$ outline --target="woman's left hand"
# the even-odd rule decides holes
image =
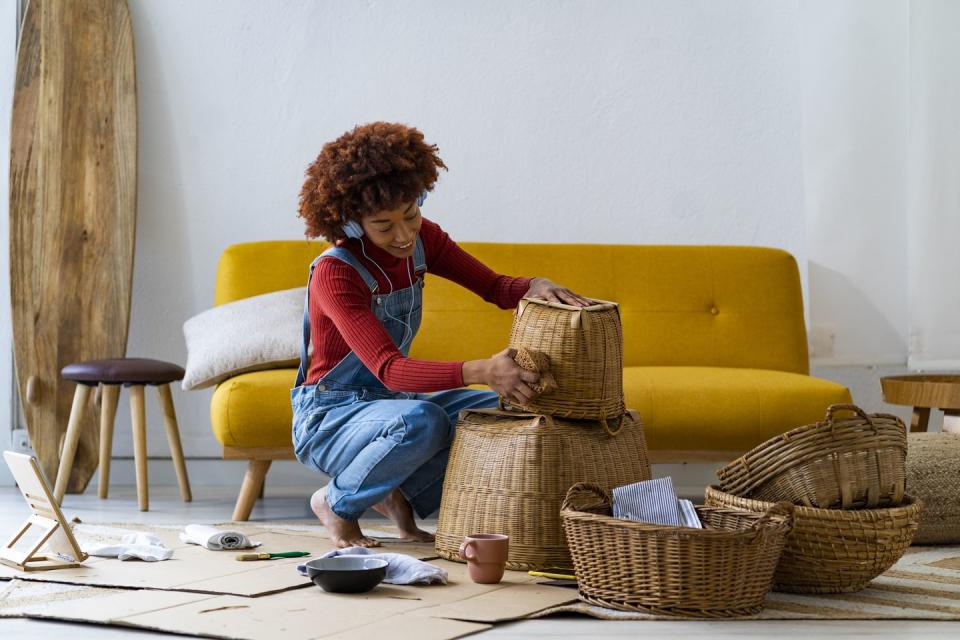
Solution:
[[[594,303],[586,298],[577,294],[566,288],[560,286],[546,278],[537,277],[532,279],[528,290],[524,297],[541,299],[551,302],[557,302],[574,306],[581,307],[591,306]]]

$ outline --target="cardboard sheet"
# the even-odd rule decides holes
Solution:
[[[307,586],[312,584],[296,572],[295,568],[304,558],[240,562],[233,559],[236,554],[250,551],[214,551],[182,542],[177,538],[181,527],[165,527],[138,525],[122,529],[115,525],[94,525],[80,524],[75,526],[74,532],[82,548],[94,543],[119,541],[123,534],[132,531],[145,531],[159,536],[167,547],[174,549],[174,557],[169,560],[149,563],[136,560],[120,561],[114,558],[90,557],[78,568],[39,572],[23,572],[0,564],[0,580],[15,578],[26,580],[127,588],[171,590],[245,596],[258,596]],[[316,556],[335,548],[320,525],[291,529],[231,523],[217,527],[242,531],[252,539],[264,543],[254,551],[307,551]],[[424,559],[437,557],[432,544],[419,544],[387,541],[381,548],[385,551],[398,552]],[[379,533],[390,534],[385,530]]]
[[[451,582],[445,586],[413,587],[382,585],[365,595],[329,594],[315,587],[287,591],[257,598],[177,592],[135,591],[13,581],[5,594],[0,592],[0,617],[25,616],[121,625],[199,636],[256,640],[281,637],[292,639],[327,638],[366,640],[375,637],[445,640],[485,629],[495,622],[525,617],[544,609],[569,603],[577,597],[574,590],[540,585],[523,572],[507,572],[504,582],[497,585],[476,585],[468,579],[465,565],[441,560],[433,560],[449,572]],[[59,597],[43,594],[39,589],[59,589]]]

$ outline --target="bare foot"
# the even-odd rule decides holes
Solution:
[[[417,527],[411,505],[398,489],[394,489],[384,500],[372,507],[376,511],[393,521],[396,525],[401,535],[401,539],[416,542],[433,542],[435,538],[433,534],[422,530]]]
[[[326,486],[313,493],[310,502],[312,510],[327,530],[331,538],[339,549],[356,546],[367,547],[374,547],[381,546],[379,542],[364,535],[356,521],[348,521],[335,514],[328,504],[326,497]]]

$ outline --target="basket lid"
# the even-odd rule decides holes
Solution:
[[[554,308],[572,311],[581,311],[591,312],[604,311],[612,309],[618,309],[619,303],[589,298],[594,304],[586,307],[581,307],[557,302],[547,301],[542,299],[525,297],[520,300],[519,307],[521,314],[527,303],[533,303]]]

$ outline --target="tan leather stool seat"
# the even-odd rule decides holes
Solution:
[[[64,379],[88,385],[95,385],[99,383],[112,384],[146,384],[153,385],[166,384],[183,379],[185,372],[183,368],[173,363],[144,358],[116,358],[75,363],[65,366],[61,372]]]

